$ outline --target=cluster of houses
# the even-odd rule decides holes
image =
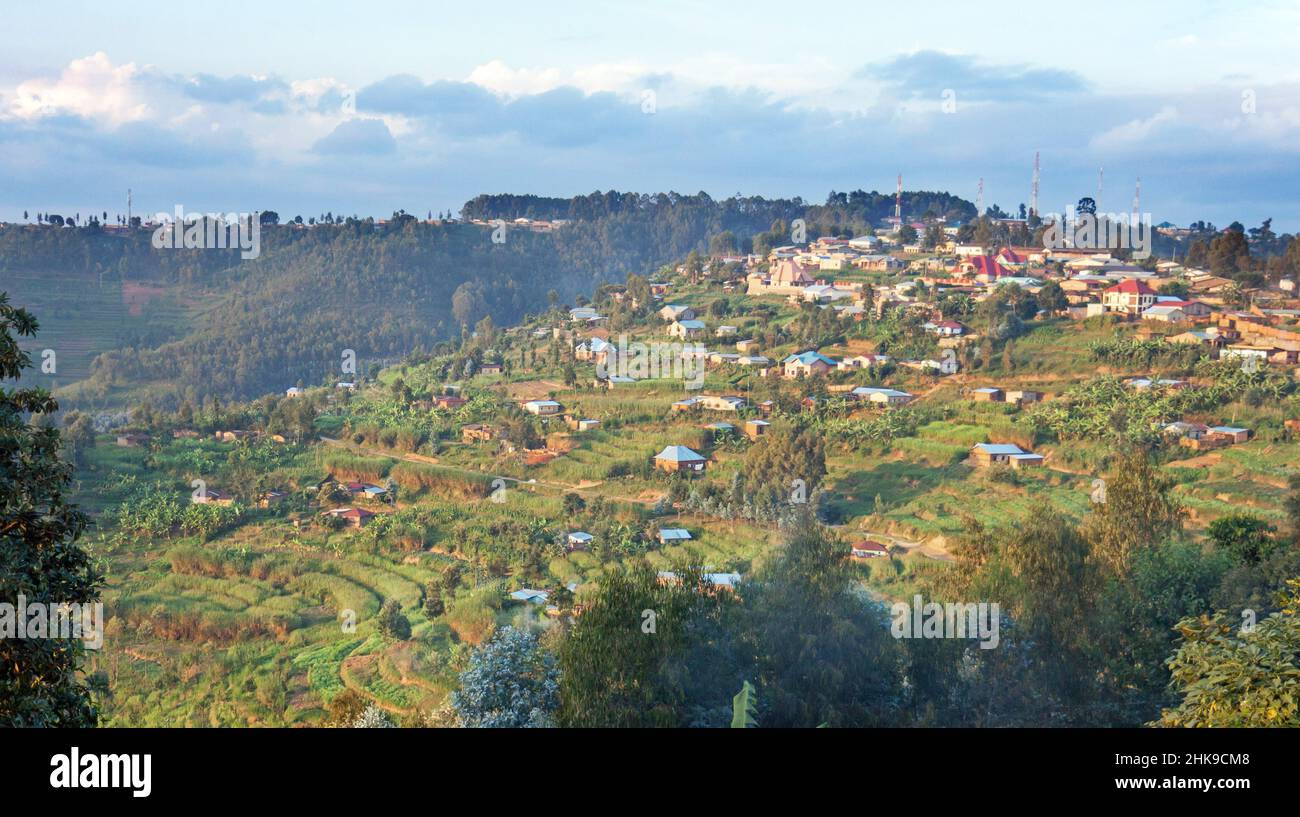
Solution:
[[[1195,450],[1206,450],[1228,446],[1249,441],[1252,432],[1245,428],[1224,425],[1212,426],[1196,422],[1176,421],[1164,427],[1163,431],[1168,437],[1177,439],[1178,445]]]

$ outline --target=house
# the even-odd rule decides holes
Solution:
[[[454,410],[459,408],[467,402],[465,398],[457,394],[445,394],[436,396],[434,400],[436,407],[450,410]]]
[[[999,463],[1010,464],[1012,457],[1029,453],[1025,451],[1015,444],[978,443],[971,448],[972,458],[976,465],[987,467]]]
[[[1251,433],[1248,429],[1228,426],[1213,426],[1208,429],[1208,436],[1222,440],[1226,443],[1232,444],[1248,442]]]
[[[850,557],[855,560],[861,560],[884,557],[888,556],[888,549],[880,543],[868,540],[851,544]]]
[[[569,550],[587,550],[594,538],[592,534],[582,531],[575,531],[569,533],[566,538],[566,544]]]
[[[196,504],[210,504],[222,506],[230,506],[234,504],[234,498],[220,491],[210,488],[206,488],[192,496],[192,502]]]
[[[972,390],[973,399],[978,402],[1002,402],[1005,398],[1005,394],[1001,389],[994,387],[983,387]]]
[[[579,307],[570,310],[570,321],[577,322],[595,323],[604,320],[604,317],[599,315],[594,307]]]
[[[466,443],[480,441],[489,441],[494,438],[495,432],[492,426],[484,424],[467,424],[462,427],[462,441]]]
[[[1029,452],[1021,452],[1023,453],[1011,455],[1008,459],[1009,463],[1013,469],[1043,465],[1044,457],[1041,455]]]
[[[654,457],[655,467],[661,470],[671,473],[699,473],[704,471],[708,460],[702,455],[685,446],[677,445],[669,445]]]
[[[756,419],[746,420],[744,427],[744,433],[750,440],[756,440],[760,437],[766,434],[771,424],[767,421]]]
[[[596,337],[579,344],[575,349],[575,359],[579,361],[590,361],[600,364],[605,364],[611,351],[615,348],[603,338]]]
[[[149,435],[138,433],[125,433],[117,436],[116,441],[116,445],[124,447],[138,447],[147,445],[150,441]]]
[[[857,387],[850,392],[860,400],[883,406],[903,405],[911,401],[914,396],[907,392],[881,387]]]
[[[759,341],[756,339],[745,339],[734,342],[737,352],[744,354],[752,352],[758,349],[760,345]]]
[[[681,412],[690,411],[702,407],[702,399],[698,396],[692,396],[692,397],[680,399],[671,404],[671,410],[675,412]]]
[[[1176,306],[1157,304],[1142,311],[1140,317],[1144,320],[1149,320],[1166,322],[1171,323],[1182,323],[1186,321],[1188,316],[1182,309]]]
[[[1040,402],[1044,396],[1042,392],[1030,390],[1009,390],[1005,392],[1005,402],[1021,405]]]
[[[1168,435],[1189,438],[1194,440],[1198,440],[1206,436],[1209,431],[1209,427],[1201,423],[1182,421],[1175,421],[1167,425],[1163,428],[1163,432]]]
[[[688,530],[677,528],[670,528],[668,529],[660,529],[657,534],[657,540],[663,545],[691,540],[692,537]]]
[[[322,513],[323,516],[328,516],[332,518],[343,520],[346,524],[352,527],[359,528],[363,527],[376,515],[372,512],[364,509],[354,508],[335,508]]]
[[[966,332],[966,327],[959,322],[950,320],[944,320],[937,322],[928,322],[922,326],[926,332],[942,337],[954,337],[962,335]]]
[[[557,414],[563,409],[563,405],[553,400],[531,400],[523,404],[524,410],[532,414],[540,416],[548,416]]]
[[[747,401],[743,397],[731,395],[720,396],[716,395],[701,395],[699,398],[700,404],[705,410],[726,412],[736,412],[747,407]]]
[[[868,354],[848,357],[840,360],[837,365],[838,369],[842,370],[865,369],[879,365],[883,365],[889,361],[889,356],[881,354]]]
[[[287,494],[283,492],[275,490],[268,490],[258,499],[257,506],[260,508],[269,508],[279,504],[286,498]]]
[[[782,360],[783,373],[786,378],[806,377],[825,373],[837,367],[837,362],[814,351],[810,350],[797,354],[793,354]]]
[[[590,431],[599,427],[600,423],[599,419],[589,418],[575,418],[570,427],[574,430],[580,432]]]
[[[771,359],[761,355],[743,355],[736,359],[736,365],[747,366],[769,367],[772,363]]]
[[[695,318],[696,314],[690,307],[678,304],[671,304],[663,307],[658,314],[665,322],[672,323],[679,322],[683,320],[691,320]]]
[[[524,588],[509,593],[509,597],[513,600],[531,604],[540,605],[545,603],[549,597],[549,593],[544,590]]]
[[[928,359],[921,362],[921,368],[936,371],[941,375],[949,375],[954,374],[959,370],[959,365],[955,356],[950,355],[940,359]]]
[[[674,322],[669,328],[668,333],[670,336],[685,339],[698,338],[704,334],[706,327],[702,321],[692,319]]]
[[[486,375],[501,374],[503,370],[502,364],[498,363],[482,363],[477,372],[482,375]]]
[[[253,440],[258,436],[258,432],[247,430],[226,430],[214,432],[214,438],[219,441],[224,442],[237,442],[247,440]]]
[[[715,422],[704,426],[713,433],[715,437],[723,436],[727,436],[731,434],[735,431],[735,425],[725,422]]]
[[[286,397],[295,397],[300,396],[304,394],[304,389],[297,387],[291,387],[285,390]]]
[[[1130,278],[1113,285],[1104,290],[1102,296],[1102,303],[1105,310],[1111,312],[1116,312],[1132,315],[1138,315],[1155,304],[1156,291],[1142,281]]]
[[[719,325],[715,331],[715,335],[720,338],[725,337],[733,337],[738,333],[738,329],[736,326],[726,325]]]

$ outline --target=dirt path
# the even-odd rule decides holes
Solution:
[[[878,541],[886,545],[896,545],[910,552],[915,552],[934,560],[946,562],[953,562],[955,558],[942,546],[937,544],[908,539],[887,533],[858,530],[853,532],[855,536],[859,535],[866,538]]]

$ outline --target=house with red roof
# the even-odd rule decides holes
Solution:
[[[1014,273],[1001,265],[993,256],[983,255],[976,255],[963,259],[958,266],[957,274],[966,277],[972,277],[981,282],[988,283],[1004,277],[1012,277]]]
[[[1131,315],[1138,315],[1155,304],[1157,292],[1139,279],[1127,279],[1104,289],[1102,296],[1103,309],[1110,312],[1119,312]]]
[[[886,547],[880,543],[868,540],[865,540],[851,545],[851,550],[850,555],[852,559],[859,560],[883,557],[888,556],[888,551]]]

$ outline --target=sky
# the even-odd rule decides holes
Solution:
[[[1034,154],[1041,154],[1040,212],[1059,212],[1085,194],[1097,198],[1101,212],[1130,212],[1140,177],[1142,210],[1157,222],[1272,223],[1276,231],[1300,232],[1300,61],[1294,57],[1300,2],[1237,2],[947,3],[623,2],[367,5],[354,2],[167,4],[132,14],[125,5],[72,1],[7,7],[0,36],[0,219],[16,221],[28,212],[124,214],[128,187],[137,213],[277,211],[282,215],[454,212],[475,194],[504,192],[567,196],[609,189],[824,199],[830,190],[892,190],[900,172],[906,189],[945,190],[974,201],[982,178],[984,203],[1011,211],[1029,202]]]

